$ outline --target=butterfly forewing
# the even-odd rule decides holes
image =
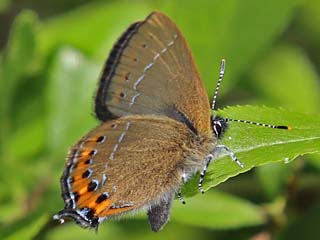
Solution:
[[[194,63],[188,46],[184,38],[174,23],[167,17],[161,13],[155,12],[148,16],[145,21],[133,24],[122,36],[114,47],[104,69],[96,99],[96,113],[99,119],[103,121],[112,118],[134,114],[153,114],[166,116],[185,123],[195,132],[199,132],[206,135],[211,135],[210,126],[210,109],[208,97],[197,69]]]

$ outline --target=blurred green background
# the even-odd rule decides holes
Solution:
[[[320,95],[320,0],[271,0],[267,1],[245,0],[217,0],[107,1],[62,0],[52,1],[30,0],[0,0],[0,156],[0,239],[196,239],[250,239],[254,240],[283,239],[314,239],[320,236],[320,155],[313,155],[302,157],[286,165],[282,163],[263,166],[231,179],[202,195],[187,199],[187,205],[183,206],[177,200],[174,205],[171,220],[162,232],[155,234],[150,230],[144,215],[115,222],[106,222],[100,226],[99,232],[84,230],[73,224],[60,225],[51,221],[52,215],[63,207],[59,182],[68,148],[97,123],[93,115],[93,97],[104,62],[112,45],[131,22],[144,19],[152,10],[159,10],[169,15],[182,31],[190,45],[208,91],[211,98],[214,91],[221,58],[227,58],[227,70],[217,107],[241,104],[264,105],[313,114],[319,113]]]

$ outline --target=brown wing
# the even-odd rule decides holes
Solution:
[[[192,58],[190,50],[184,38],[178,28],[168,17],[159,12],[155,12],[147,17],[145,21],[135,23],[129,27],[115,45],[107,61],[100,83],[96,99],[96,114],[99,119],[103,121],[121,116],[136,114],[151,114],[164,115],[175,119],[188,125],[189,128],[196,132],[206,135],[211,135],[210,126],[210,109],[209,100],[198,71]]]
[[[74,146],[68,157],[66,169],[61,180],[63,192],[62,194],[66,204],[65,209],[60,212],[58,218],[71,217],[83,226],[97,226],[102,219],[145,206],[149,206],[175,190],[182,184],[182,175],[187,167],[196,172],[203,163],[195,161],[195,159],[203,159],[206,153],[203,146],[195,146],[196,135],[184,124],[166,117],[136,116],[129,116],[105,122],[87,135]],[[194,159],[193,165],[188,163],[189,157]]]

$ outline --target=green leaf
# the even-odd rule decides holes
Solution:
[[[226,229],[255,226],[265,223],[267,219],[262,210],[254,204],[247,201],[228,194],[216,191],[211,191],[201,196],[195,196],[186,200],[186,205],[182,205],[180,201],[175,201],[175,204],[172,210],[171,219],[188,225],[203,227],[214,229]]]
[[[286,165],[281,162],[279,162],[272,164],[264,165],[258,168],[256,172],[258,178],[263,189],[270,200],[276,198],[279,194],[283,194],[283,191],[294,168],[294,164],[286,164]]]
[[[320,218],[320,209],[319,205],[309,210],[306,212],[305,208],[303,211],[305,214],[299,218],[293,219],[289,219],[291,220],[288,224],[286,228],[284,228],[280,235],[279,239],[301,240],[302,239],[307,240],[311,240],[315,239],[315,236],[320,236],[320,230],[319,226]]]
[[[186,199],[186,205],[182,204],[179,200],[175,200],[172,209],[171,217],[170,218],[172,223],[180,223],[184,225],[212,229],[228,229],[253,226],[258,226],[267,222],[266,215],[262,208],[248,201],[232,195],[218,191],[210,191],[203,195],[199,195]],[[137,219],[142,219],[146,220],[146,214],[143,213],[136,216]]]
[[[19,82],[24,80],[23,76],[26,72],[33,56],[35,49],[35,35],[37,22],[37,18],[33,12],[29,11],[23,11],[15,20],[10,34],[7,46],[5,50],[4,55],[1,59],[0,66],[1,77],[0,86],[0,116],[1,134],[0,145],[5,144],[1,141],[3,137],[7,136],[10,131],[10,122],[9,115],[14,93]]]
[[[37,38],[38,22],[37,15],[33,12],[28,10],[24,10],[15,18],[10,34],[8,42],[3,55],[0,61],[0,77],[2,78],[0,82],[0,120],[1,132],[0,147],[3,147],[4,159],[9,162],[12,168],[16,168],[15,163],[23,164],[27,157],[39,152],[42,148],[43,126],[43,115],[41,111],[42,95],[33,93],[40,93],[41,85],[44,79],[37,78],[39,73],[35,73],[35,67],[34,63],[37,56]],[[26,140],[34,144],[22,144]],[[24,166],[18,165],[22,168]]]
[[[18,111],[15,105],[16,95],[22,83],[26,81],[26,75],[28,75],[36,49],[36,33],[38,21],[34,12],[30,11],[22,11],[15,19],[10,33],[7,45],[0,59],[0,147],[1,156],[0,167],[3,171],[0,178],[1,186],[0,203],[1,201],[2,218],[14,218],[18,215],[21,215],[22,208],[21,203],[21,199],[23,195],[24,189],[19,183],[25,175],[25,168],[21,177],[19,175],[23,165],[17,163],[22,160],[15,157],[19,154],[19,148],[15,149],[11,149],[12,144],[11,139],[16,131],[14,121]],[[23,144],[23,151],[28,152],[27,148],[33,148],[33,144]],[[23,124],[28,125],[28,123]]]
[[[319,169],[320,169],[320,154],[314,154],[312,155],[311,155],[308,162],[313,166]]]
[[[83,134],[95,125],[95,122],[92,115],[93,100],[93,95],[96,89],[97,80],[99,77],[101,66],[85,58],[81,53],[69,48],[62,48],[53,60],[49,71],[47,91],[46,95],[48,100],[47,108],[48,114],[48,129],[47,144],[52,157],[56,159],[61,165],[61,160],[67,151],[68,146],[70,146]]]
[[[263,60],[261,60],[257,66],[252,72],[252,83],[259,94],[269,98],[273,104],[282,106],[290,109],[293,105],[296,110],[311,113],[319,112],[320,92],[319,76],[317,74],[316,70],[302,49],[294,46],[286,45],[282,44],[272,49]],[[288,87],[291,91],[287,91]]]
[[[243,169],[236,164],[232,162],[230,156],[224,152],[220,153],[222,157],[212,162],[205,177],[204,187],[209,188],[227,180],[229,178],[237,175],[240,173],[248,171],[254,167],[273,162],[282,161],[284,165],[295,159],[296,157],[310,153],[316,153],[320,152],[320,117],[316,115],[309,115],[287,111],[282,109],[274,109],[265,107],[245,106],[239,106],[235,107],[229,107],[218,111],[217,114],[226,117],[234,119],[242,119],[257,122],[278,125],[288,125],[292,127],[292,130],[274,129],[247,124],[234,122],[230,122],[228,130],[221,142],[234,152],[237,157],[245,166]],[[185,188],[183,192],[184,195],[193,195],[199,192],[197,188],[197,182],[200,176],[195,176]]]
[[[11,225],[7,226],[6,227],[0,234],[0,238],[3,239],[9,240],[22,239],[33,239],[33,238],[46,223],[48,219],[48,215],[47,214],[43,214],[41,215],[37,213],[38,214],[31,214],[28,216],[22,219],[17,221]]]
[[[287,108],[294,108],[298,110],[311,113],[315,113],[319,111],[318,103],[320,102],[320,87],[316,70],[308,57],[300,47],[281,44],[270,50],[263,59],[256,66],[251,73],[252,84],[258,95],[262,97],[264,102],[268,102],[273,105],[283,106]],[[264,167],[257,169],[258,176],[263,187],[269,197],[274,197],[282,193],[283,188],[292,169],[280,164]],[[308,159],[319,159],[309,162],[314,163],[320,162],[320,158],[315,156],[310,155]],[[286,91],[289,87],[291,91]]]
[[[39,40],[40,50],[42,54],[46,54],[59,45],[71,45],[89,54],[96,54],[104,60],[107,56],[108,52],[112,45],[129,24],[142,18],[152,10],[146,6],[148,5],[139,2],[133,3],[126,1],[111,1],[106,2],[93,2],[59,16],[51,19],[41,24]],[[105,48],[101,51],[102,46]]]
[[[155,1],[154,5],[161,10],[168,14],[176,23],[182,31],[191,47],[196,58],[196,62],[199,66],[209,93],[213,94],[218,73],[220,60],[225,57],[228,65],[233,67],[227,70],[226,78],[222,92],[230,89],[230,85],[234,84],[240,76],[252,68],[252,64],[257,56],[265,51],[284,30],[290,22],[293,16],[294,11],[297,6],[299,1],[285,0],[280,1],[274,0],[262,2],[253,0],[240,1],[236,0],[225,1],[211,0],[185,1],[181,8],[181,1]],[[197,17],[191,17],[190,12],[192,8],[192,15]]]
[[[319,15],[320,7],[320,3],[319,1],[309,0],[304,0],[303,5],[299,12],[299,14],[297,20],[297,28],[296,30],[300,37],[307,40],[306,42],[310,43],[312,44],[311,49],[316,51],[317,52],[312,54],[316,54],[319,53],[319,44],[318,44],[320,40],[320,31],[316,24],[320,22],[320,13]]]
[[[134,219],[127,218],[127,219],[120,221],[114,221],[110,220],[102,223],[99,227],[98,234],[94,231],[86,230],[82,229],[74,223],[65,224],[58,228],[56,228],[49,232],[46,237],[40,238],[38,239],[49,239],[47,240],[61,239],[62,235],[64,240],[72,240],[76,239],[78,240],[97,239],[106,240],[104,239],[131,240],[149,240],[178,239],[191,240],[199,238],[200,239],[207,239],[208,231],[210,234],[210,239],[217,239],[212,237],[216,234],[215,233],[202,228],[193,228],[188,225],[179,224],[175,221],[171,221],[162,231],[156,234],[150,230],[150,227],[146,219],[139,220],[135,217]]]
[[[11,31],[6,49],[4,55],[4,72],[6,75],[2,78],[7,81],[1,81],[1,84],[10,84],[9,80],[16,79],[21,76],[26,69],[30,64],[30,59],[32,59],[35,49],[35,36],[37,25],[37,17],[34,12],[26,10],[22,11],[14,21],[13,26]]]
[[[11,4],[11,0],[0,0],[0,14],[6,13],[5,12],[8,8],[9,10],[9,8]]]

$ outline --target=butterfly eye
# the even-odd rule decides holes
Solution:
[[[222,132],[222,126],[220,122],[218,121],[214,121],[213,124],[213,129],[216,136],[219,137]]]

